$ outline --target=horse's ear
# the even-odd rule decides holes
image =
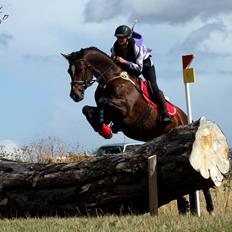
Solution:
[[[84,49],[82,47],[81,50],[79,51],[81,58],[84,54]]]
[[[68,61],[71,55],[69,54],[67,54],[59,53],[63,56],[64,56]]]

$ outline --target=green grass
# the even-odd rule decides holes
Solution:
[[[15,231],[20,232],[30,231],[37,232],[45,231],[54,232],[62,231],[63,232],[78,231],[85,232],[83,231],[93,232],[97,231],[104,232],[112,231],[119,232],[134,231],[132,232],[165,231],[171,232],[174,231],[207,231],[211,232],[232,231],[232,215],[203,216],[199,218],[192,216],[165,215],[161,215],[158,217],[153,217],[148,214],[140,216],[109,216],[90,218],[55,218],[33,219],[16,219],[10,220],[4,219],[0,221],[0,232],[11,232]]]

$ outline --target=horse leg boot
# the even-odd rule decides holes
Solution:
[[[166,101],[162,91],[159,90],[159,91],[154,94],[156,99],[156,101],[160,109],[161,119],[161,121],[165,124],[173,123],[172,122],[172,120],[169,114],[168,113],[166,105]]]

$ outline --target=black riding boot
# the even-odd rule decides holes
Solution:
[[[153,94],[152,100],[156,103],[157,103],[160,109],[161,119],[161,120],[164,124],[168,124],[172,122],[171,118],[168,113],[166,106],[166,102],[163,94],[162,91],[160,91],[157,84],[156,79],[155,67],[154,66],[151,62],[150,58],[148,58],[144,61],[143,65],[144,65],[143,71],[142,73],[146,80],[148,80],[150,83]]]
[[[172,123],[172,120],[167,110],[166,105],[166,101],[162,91],[160,91],[155,95],[157,95],[156,102],[157,102],[160,109],[161,119],[161,121],[165,124],[166,124]]]

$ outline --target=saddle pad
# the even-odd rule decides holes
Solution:
[[[140,81],[140,86],[142,93],[143,96],[145,100],[149,103],[156,109],[158,109],[158,105],[151,100],[150,98],[148,89],[146,84],[145,81],[141,80]],[[176,108],[173,106],[174,105],[165,99],[166,101],[166,105],[168,112],[170,116],[174,116],[176,113]]]

